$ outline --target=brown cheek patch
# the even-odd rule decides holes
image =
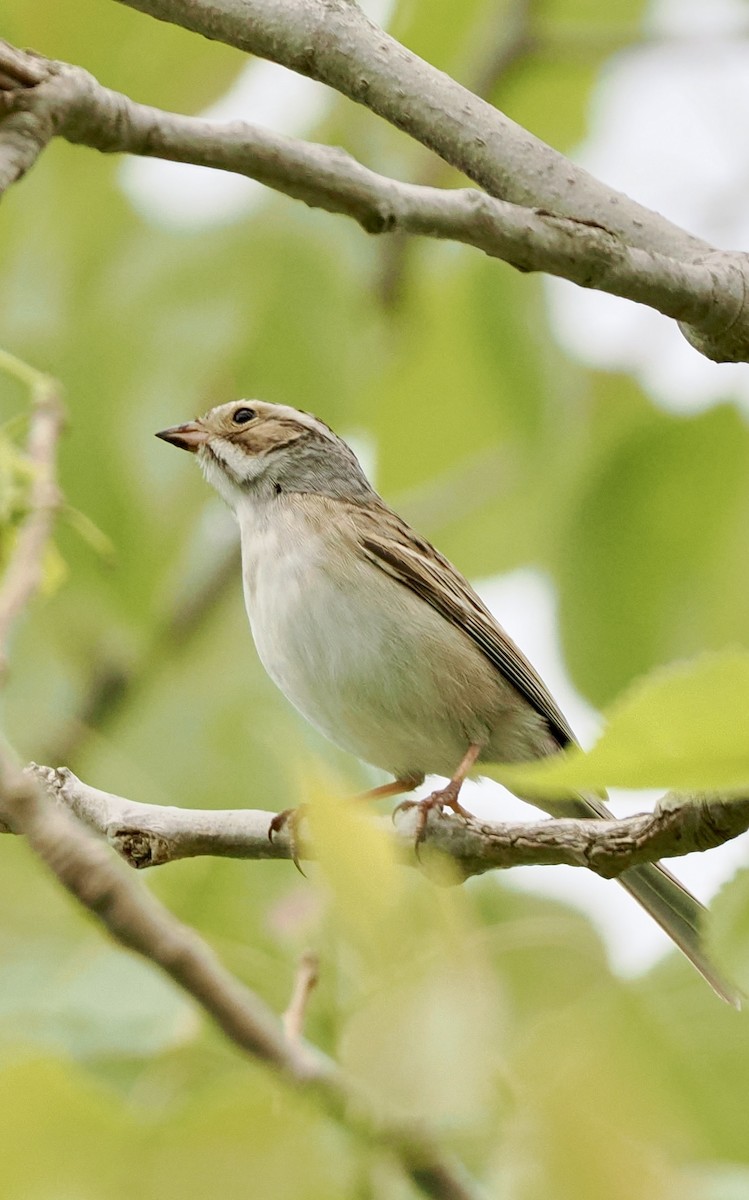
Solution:
[[[270,419],[251,422],[239,433],[233,432],[233,440],[244,445],[252,454],[263,454],[290,445],[298,439],[305,431],[299,424],[290,420],[275,417]]]

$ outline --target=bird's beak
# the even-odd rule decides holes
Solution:
[[[210,434],[197,422],[192,422],[165,429],[156,433],[156,436],[178,447],[193,453],[196,453],[200,446],[207,442]]]

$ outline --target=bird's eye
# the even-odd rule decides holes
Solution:
[[[256,417],[256,412],[252,408],[243,407],[236,410],[232,417],[233,424],[244,425]]]

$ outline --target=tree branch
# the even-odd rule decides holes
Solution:
[[[702,794],[688,797],[668,794],[654,812],[621,819],[564,819],[522,823],[467,822],[450,814],[429,814],[422,850],[434,850],[451,858],[463,879],[497,869],[523,865],[564,865],[587,867],[603,877],[614,878],[634,865],[711,849],[743,833],[749,826],[749,800]],[[135,869],[202,855],[258,860],[291,858],[291,846],[284,830],[269,840],[269,825],[274,814],[264,810],[200,810],[144,804],[90,787],[66,769],[33,765],[29,768],[51,797],[103,838]],[[418,866],[414,845],[415,816],[405,811],[397,816],[394,830],[388,817],[381,822],[392,832],[401,861]],[[301,832],[300,858],[312,858],[313,851]]]
[[[541,0],[513,0],[508,8],[507,0],[498,0],[484,16],[471,40],[474,41],[470,81],[471,90],[482,99],[496,100],[498,90],[517,69],[529,61],[537,47],[538,39],[534,30]],[[383,242],[382,266],[379,287],[383,303],[387,306],[397,305],[403,293],[405,269],[413,240],[401,231]],[[431,154],[424,154],[424,165],[418,170],[416,182],[423,186],[442,187],[450,183],[451,168],[442,159]]]
[[[680,322],[689,340],[708,357],[721,361],[749,361],[749,307],[745,303],[749,256],[719,252],[596,181],[449,79],[403,50],[379,30],[389,64],[385,75],[398,93],[402,120],[388,118],[430,145],[421,123],[404,118],[414,74],[429,79],[433,149],[492,191],[510,198],[501,200],[474,189],[445,190],[399,182],[369,170],[340,149],[289,138],[243,122],[220,123],[168,113],[139,104],[105,88],[80,68],[33,57],[25,79],[18,65],[19,51],[0,45],[0,82],[10,114],[0,125],[0,191],[22,175],[54,134],[105,152],[127,152],[229,170],[252,178],[307,204],[353,218],[369,233],[402,232],[462,242],[525,271],[543,271],[648,305]],[[278,18],[284,28],[307,13],[327,14],[324,30],[315,26],[314,35],[326,51],[312,53],[305,72],[340,88],[356,68],[357,53],[369,63],[376,29],[353,3],[330,0],[294,0]],[[314,70],[309,63],[327,62],[332,52],[328,41],[342,38],[354,20],[352,61]],[[198,18],[200,5],[167,0],[138,6]],[[277,55],[266,55],[302,69],[282,38]],[[241,13],[249,29],[257,3],[244,0]],[[464,145],[466,116],[472,117],[471,154]],[[462,123],[451,109],[458,96],[471,98],[462,103]],[[219,15],[232,8],[229,0],[209,11]],[[398,63],[400,85],[393,84],[393,55]],[[443,125],[453,132],[446,140],[436,133]],[[258,32],[256,53],[268,47]],[[286,29],[291,46],[300,31]],[[277,5],[264,2],[260,7],[274,13]],[[564,188],[559,177],[562,163],[566,174]],[[44,62],[44,80],[36,80]]]
[[[281,1018],[285,1034],[289,1040],[296,1041],[302,1037],[306,1012],[310,997],[319,980],[319,961],[314,953],[307,951],[302,955],[296,972],[290,1001]]]
[[[594,268],[596,249],[584,243],[583,227],[606,230],[617,244],[713,268],[716,272],[713,320],[707,313],[695,321],[691,316],[677,317],[688,340],[707,357],[719,361],[747,361],[749,354],[749,306],[745,303],[749,258],[742,253],[722,254],[652,211],[606,185],[433,66],[414,55],[379,27],[352,0],[176,0],[117,0],[144,13],[281,64],[332,87],[415,138],[493,195],[520,206],[537,208],[573,222],[580,234],[580,255]],[[572,280],[590,287],[600,285],[569,275]],[[526,269],[550,270],[538,265]]]
[[[653,250],[655,237],[664,253],[683,254],[686,243],[699,253],[708,247],[665,219],[605,185],[441,71],[406,49],[376,24],[351,0],[196,0],[118,0],[130,8],[273,61],[330,86],[409,134],[493,195],[523,206],[540,206],[583,222],[601,224],[624,237],[629,245]]]
[[[292,1000],[282,1024],[264,1002],[227,971],[207,944],[132,879],[128,878],[105,848],[87,835],[76,815],[92,828],[95,822],[85,804],[54,804],[40,782],[61,779],[63,774],[39,769],[22,773],[0,747],[0,831],[24,834],[31,848],[73,897],[101,921],[116,941],[155,964],[196,1001],[238,1048],[272,1068],[287,1085],[316,1100],[323,1111],[365,1140],[395,1156],[415,1187],[432,1200],[481,1200],[480,1188],[422,1125],[399,1115],[385,1115],[337,1065],[301,1037],[304,1011],[315,977],[310,961],[302,964]],[[40,584],[44,551],[58,503],[54,458],[64,415],[56,384],[19,360],[0,351],[0,366],[30,386],[33,408],[27,453],[33,470],[28,515],[20,529],[0,591],[0,654],[4,663],[5,645],[13,619],[25,608]]]
[[[69,811],[50,804],[34,774],[20,772],[0,757],[0,801],[9,827],[25,836],[32,849],[65,888],[105,926],[116,941],[155,964],[196,1001],[238,1048],[272,1068],[288,1085],[317,1100],[323,1110],[370,1143],[395,1155],[417,1189],[434,1200],[480,1200],[481,1190],[422,1127],[407,1119],[384,1116],[331,1059],[302,1039],[296,1016],[295,1037],[287,1036],[280,1021],[264,1002],[228,972],[208,945],[195,932],[172,915],[152,894],[125,875],[103,847],[84,833]]]

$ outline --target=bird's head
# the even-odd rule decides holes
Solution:
[[[362,501],[374,495],[352,450],[324,423],[310,414],[289,407],[256,400],[240,400],[218,406],[194,421],[159,431],[156,436],[196,455],[205,477],[235,511],[243,502],[286,492],[315,493]]]

